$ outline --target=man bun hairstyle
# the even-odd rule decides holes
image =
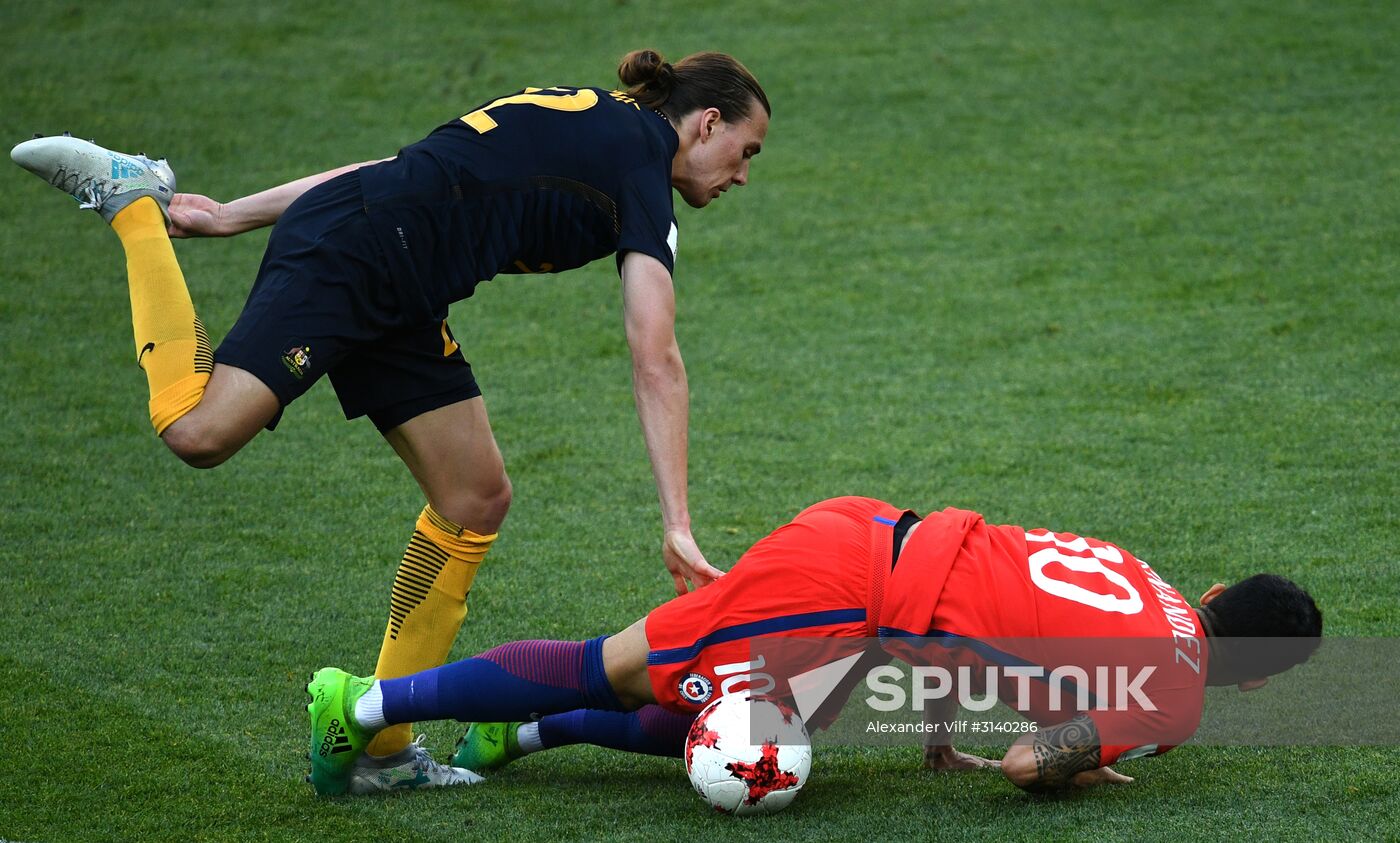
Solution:
[[[1290,580],[1274,574],[1256,574],[1225,589],[1200,610],[1209,626],[1212,642],[1211,674],[1220,679],[1235,681],[1266,678],[1306,661],[1319,648],[1322,631],[1322,614],[1309,594]]]
[[[672,65],[656,50],[644,49],[630,52],[622,60],[618,68],[619,79],[627,88],[626,93],[640,104],[655,109],[674,122],[696,110],[716,107],[725,121],[736,121],[749,116],[756,100],[771,117],[771,106],[762,88],[745,66],[731,56],[717,52],[702,52],[691,55]]]

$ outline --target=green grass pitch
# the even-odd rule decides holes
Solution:
[[[727,50],[746,62],[768,89],[776,113],[750,185],[701,212],[680,208],[679,331],[693,389],[691,501],[699,545],[722,565],[807,503],[838,494],[865,493],[915,507],[970,506],[995,521],[1086,532],[1133,549],[1186,594],[1263,569],[1290,575],[1315,592],[1332,635],[1400,635],[1395,557],[1400,441],[1400,143],[1400,5],[1326,2],[701,2],[91,3],[7,3],[0,16],[0,141],[68,130],[124,150],[170,157],[185,189],[227,199],[340,164],[386,155],[484,100],[527,85],[609,84],[626,49]],[[1029,799],[996,776],[921,774],[915,750],[820,750],[808,790],[781,816],[738,822],[706,814],[676,762],[577,749],[525,761],[480,788],[385,799],[317,801],[304,783],[304,678],[323,663],[369,671],[383,630],[389,581],[422,500],[410,477],[366,421],[347,425],[324,383],[295,405],[278,429],[214,472],[187,470],[151,436],[132,348],[121,249],[99,221],[16,167],[0,168],[0,838],[19,841],[844,838],[1393,838],[1400,834],[1395,748],[1188,748],[1120,766],[1135,785],[1060,799]],[[453,310],[453,326],[482,382],[517,494],[505,532],[479,578],[455,657],[519,637],[582,637],[619,629],[667,596],[654,491],[633,411],[617,281],[610,260],[564,276],[500,278]],[[216,341],[239,312],[267,236],[177,244],[196,304]],[[451,748],[454,723],[425,728],[436,751]]]

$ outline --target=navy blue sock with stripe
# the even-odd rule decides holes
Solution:
[[[495,721],[527,720],[533,716],[585,709],[622,710],[622,706],[607,679],[602,662],[602,645],[606,635],[585,642],[523,641],[503,645],[467,659],[400,678],[381,680],[384,719],[391,724],[422,720]]]
[[[606,711],[589,709],[545,716],[538,723],[540,741],[545,749],[575,744],[589,744],[629,752],[679,758],[683,755],[685,739],[695,718],[695,714],[682,714],[669,711],[653,703],[633,712]]]

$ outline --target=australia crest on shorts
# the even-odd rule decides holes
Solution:
[[[679,694],[684,699],[693,703],[703,703],[709,700],[713,693],[713,682],[707,677],[698,673],[690,673],[681,680],[678,687]]]
[[[297,379],[302,379],[310,362],[310,345],[294,347],[285,352],[282,358],[282,362]]]

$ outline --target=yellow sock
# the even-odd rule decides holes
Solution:
[[[375,673],[378,678],[397,678],[443,664],[467,613],[466,597],[479,566],[497,535],[478,535],[443,518],[430,505],[424,508],[394,580],[390,615]],[[401,751],[412,739],[412,724],[398,724],[378,733],[366,750],[377,757]]]
[[[207,333],[198,319],[167,233],[164,218],[155,200],[145,196],[118,213],[111,222],[126,252],[133,325],[138,365],[147,373],[150,394],[149,411],[157,435],[199,403],[213,368],[213,356]]]

